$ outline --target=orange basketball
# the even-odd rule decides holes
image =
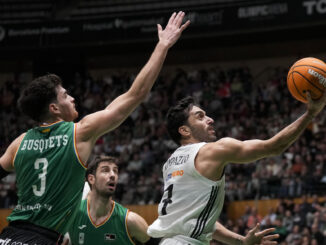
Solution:
[[[315,58],[310,57],[304,58],[299,60],[293,64],[288,73],[287,82],[288,88],[293,97],[302,102],[307,104],[306,92],[309,91],[311,95],[312,99],[319,99],[325,91],[326,85],[326,64],[322,61]]]

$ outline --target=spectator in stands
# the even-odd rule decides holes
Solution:
[[[278,242],[284,240],[286,238],[287,234],[286,226],[285,228],[282,223],[283,222],[281,217],[277,217],[274,222],[273,224],[275,228],[275,229],[274,233],[279,235],[279,238],[277,240]]]
[[[325,238],[324,236],[320,231],[318,227],[318,223],[316,222],[312,224],[311,229],[311,236],[313,240],[314,238],[317,242],[317,244],[324,244]]]
[[[289,245],[292,244],[301,244],[296,242],[302,241],[301,240],[302,238],[302,236],[300,232],[300,226],[298,225],[294,225],[292,231],[288,236],[287,234],[286,241]]]
[[[303,227],[305,223],[305,218],[300,212],[300,206],[299,204],[295,204],[293,212],[293,222],[294,226],[297,225],[300,227]]]
[[[252,229],[256,224],[261,222],[262,221],[262,217],[260,216],[256,207],[252,207],[251,210],[251,212],[248,218],[247,225],[248,228]]]
[[[285,212],[285,216],[283,218],[283,225],[286,229],[287,233],[290,233],[292,231],[293,227],[293,219],[292,215],[291,210],[286,210]]]

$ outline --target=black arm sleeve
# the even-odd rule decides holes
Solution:
[[[3,168],[0,164],[0,179],[2,179],[8,175],[9,174],[11,173],[9,172],[4,169]]]

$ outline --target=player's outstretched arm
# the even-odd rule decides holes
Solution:
[[[91,139],[95,140],[102,135],[112,130],[120,125],[135,109],[146,97],[151,89],[161,69],[169,48],[178,40],[182,33],[190,23],[188,20],[185,24],[181,24],[186,13],[180,11],[179,14],[173,13],[165,29],[163,29],[158,23],[158,34],[159,40],[150,58],[138,75],[128,91],[117,98],[103,110],[89,115],[87,116],[77,124],[79,140],[83,141],[87,141]]]
[[[231,138],[223,138],[216,142],[208,144],[205,146],[207,161],[211,161],[214,159],[223,165],[227,163],[246,163],[258,160],[262,158],[281,154],[283,152],[299,137],[309,124],[314,117],[323,109],[326,103],[326,94],[325,92],[321,99],[313,101],[308,94],[308,100],[307,111],[299,118],[268,140],[253,140],[241,141]]]
[[[262,231],[259,231],[260,225],[258,224],[251,230],[248,233],[245,237],[229,230],[221,224],[218,222],[216,222],[216,229],[213,234],[213,239],[227,244],[252,245],[272,245],[277,244],[277,242],[272,240],[279,238],[279,234],[268,235],[275,230],[274,228],[266,229]]]
[[[127,219],[127,225],[128,231],[132,239],[137,242],[143,244],[147,242],[150,238],[147,234],[148,225],[146,221],[139,215],[136,213],[129,211]]]

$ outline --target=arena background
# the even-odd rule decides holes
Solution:
[[[172,11],[184,10],[192,23],[175,46],[171,49],[156,85],[147,102],[124,123],[121,130],[99,141],[94,153],[123,155],[125,149],[131,157],[122,159],[121,173],[138,187],[132,193],[131,188],[121,181],[116,199],[144,216],[150,224],[156,216],[156,203],[158,199],[151,193],[162,193],[160,168],[164,162],[152,142],[159,142],[158,136],[164,139],[162,152],[165,157],[174,147],[168,139],[164,130],[163,117],[167,107],[151,108],[149,104],[165,101],[168,106],[182,95],[191,94],[197,97],[214,117],[220,136],[230,135],[242,139],[271,136],[275,130],[282,128],[304,109],[303,105],[292,98],[286,88],[286,75],[289,68],[297,59],[310,56],[325,60],[326,20],[326,0],[273,1],[269,0],[244,1],[238,0],[165,1],[145,0],[97,0],[93,1],[79,0],[62,1],[38,0],[0,0],[0,90],[1,96],[0,129],[0,149],[2,153],[13,139],[34,123],[21,116],[15,105],[21,88],[35,77],[49,72],[59,74],[76,99],[81,116],[101,108],[112,98],[106,94],[103,99],[101,90],[116,95],[125,90],[148,58],[157,40],[156,23],[165,25]],[[257,220],[262,221],[265,227],[275,226],[285,244],[312,244],[320,232],[317,244],[325,243],[326,225],[325,189],[326,177],[326,162],[325,113],[321,114],[297,143],[278,158],[242,166],[229,166],[226,173],[228,181],[225,208],[220,220],[229,228],[243,234]],[[0,188],[1,226],[6,224],[5,217],[15,204],[15,178],[12,174],[2,182]],[[289,240],[296,224],[300,227],[301,242]],[[152,138],[145,137],[146,133],[133,130],[144,125],[154,134]],[[168,99],[165,91],[171,91],[175,87],[180,93],[172,93]],[[210,94],[209,99],[203,98],[203,94]],[[140,163],[132,168],[130,162]]]

